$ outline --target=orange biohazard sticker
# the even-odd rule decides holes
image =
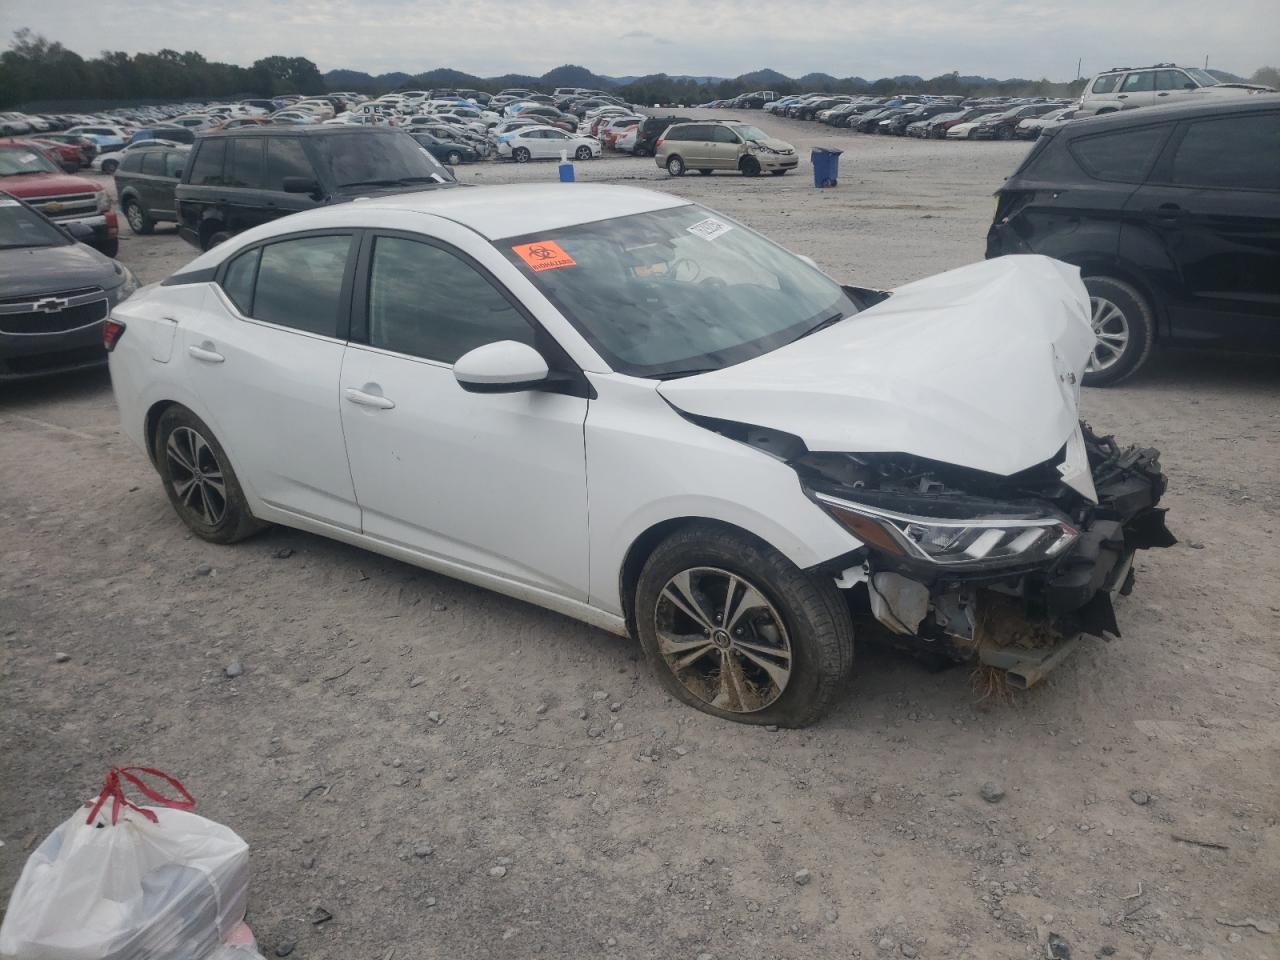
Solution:
[[[549,240],[513,246],[513,251],[535,272],[539,272],[577,265],[575,261],[557,244]]]

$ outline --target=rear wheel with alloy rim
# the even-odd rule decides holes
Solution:
[[[451,166],[456,166],[462,163],[462,157],[460,153],[456,151],[452,151],[447,154],[446,159],[447,164]]]
[[[151,234],[154,229],[154,223],[137,201],[132,199],[125,202],[124,213],[132,231],[137,234]]]
[[[186,525],[200,538],[217,543],[231,543],[249,536],[264,526],[252,516],[236,476],[224,451],[207,425],[186,407],[172,406],[161,415],[155,438],[154,458],[172,506]]]
[[[853,652],[852,627],[847,607],[830,579],[805,573],[772,548],[733,530],[711,525],[694,525],[674,534],[653,552],[640,575],[635,596],[636,626],[649,659],[664,688],[686,704],[720,717],[746,723],[802,726],[815,722],[829,710],[851,668]]]
[[[1154,324],[1151,310],[1144,296],[1130,284],[1112,277],[1092,276],[1083,279],[1090,298],[1091,322],[1095,343],[1083,377],[1083,383],[1088,386],[1104,386],[1116,383],[1136,372],[1148,359],[1154,343]]]
[[[677,177],[682,176],[685,171],[685,165],[683,159],[677,155],[672,155],[668,160],[666,164],[666,168],[670,176]]]

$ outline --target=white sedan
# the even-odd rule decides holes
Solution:
[[[135,151],[162,148],[180,148],[188,145],[165,139],[153,139],[135,141],[127,144],[122,148],[113,152],[97,154],[90,163],[91,169],[112,175],[118,168],[122,160],[130,153]]]
[[[793,726],[814,722],[837,701],[852,666],[854,616],[871,618],[924,654],[982,661],[1029,685],[1062,658],[1078,634],[1118,630],[1110,597],[1133,588],[1133,550],[1169,543],[1158,501],[1164,482],[1154,450],[1123,450],[1077,422],[1079,380],[1093,348],[1088,296],[1074,267],[1036,255],[991,260],[884,292],[845,286],[736,221],[680,198],[626,187],[546,185],[440,189],[319,207],[242,232],[116,307],[103,329],[123,430],[152,461],[175,512],[197,537],[227,545],[274,523],[299,528],[508,594],[640,641],[670,694],[719,718]]]
[[[552,126],[530,126],[510,131],[496,136],[496,144],[499,155],[521,163],[534,159],[559,159],[562,153],[572,159],[585,160],[600,157],[601,142],[593,137],[568,133]]]

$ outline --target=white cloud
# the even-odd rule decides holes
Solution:
[[[1131,0],[1126,4],[1100,0],[898,0],[796,0],[784,6],[753,0],[618,0],[605,6],[596,0],[558,0],[549,16],[506,0],[231,0],[116,0],[105,6],[98,0],[1,0],[0,29],[5,35],[25,25],[89,57],[105,50],[197,49],[208,58],[244,64],[270,54],[307,56],[325,70],[341,67],[378,72],[450,67],[487,76],[510,72],[537,74],[564,63],[577,63],[603,74],[687,73],[730,76],[768,66],[793,76],[816,71],[842,76],[933,75],[951,71],[999,77],[1070,79],[1080,57],[1085,75],[1113,65],[1170,61],[1199,66],[1208,54],[1210,65],[1246,74],[1277,59],[1278,32],[1273,0],[1239,0],[1214,6],[1199,0]]]

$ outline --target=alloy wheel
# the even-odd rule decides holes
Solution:
[[[682,571],[669,580],[659,595],[654,612],[658,648],[669,670],[689,693],[717,709],[737,713],[752,713],[767,708],[782,695],[790,679],[793,663],[792,647],[781,617],[762,591],[740,575],[715,567],[696,567]]]
[[[1128,322],[1123,312],[1116,304],[1102,297],[1090,296],[1092,314],[1091,323],[1095,339],[1095,345],[1086,367],[1088,372],[1100,372],[1113,366],[1122,356],[1130,341],[1130,331]]]
[[[172,486],[179,501],[209,526],[216,526],[225,517],[227,510],[227,494],[222,468],[207,440],[190,427],[181,426],[174,429],[169,435],[165,448]]]
[[[142,211],[139,205],[131,202],[126,207],[125,213],[131,228],[135,233],[141,233],[145,225]]]

